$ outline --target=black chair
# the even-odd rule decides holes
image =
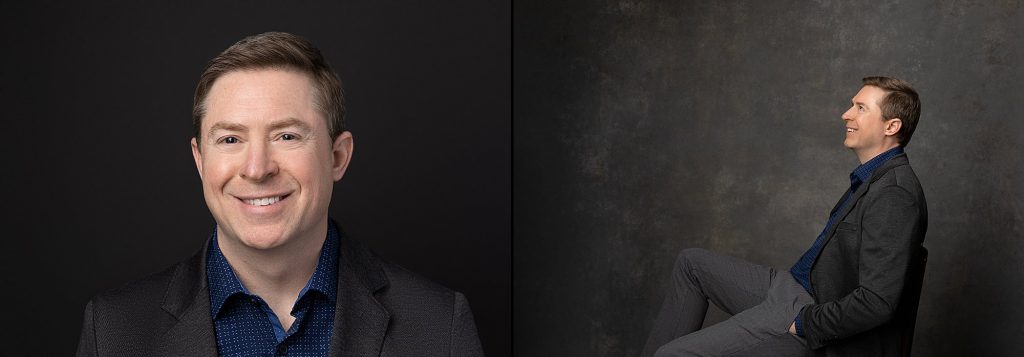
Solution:
[[[900,321],[899,325],[902,331],[901,348],[901,356],[910,356],[916,321],[917,314],[928,256],[928,250],[922,246],[918,255],[914,260],[915,264],[912,264],[907,274],[907,282],[898,308],[897,317]]]

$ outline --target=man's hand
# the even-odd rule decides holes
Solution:
[[[797,335],[795,323],[795,321],[794,321],[789,328],[789,333],[793,335]]]

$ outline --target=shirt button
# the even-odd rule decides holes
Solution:
[[[287,346],[282,344],[277,346],[276,353],[277,356],[287,356]]]

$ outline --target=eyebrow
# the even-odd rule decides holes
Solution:
[[[269,126],[270,131],[278,130],[290,127],[295,127],[302,131],[307,132],[311,130],[310,126],[304,122],[296,118],[287,118],[285,119],[272,122]],[[208,131],[208,136],[212,137],[214,133],[221,130],[225,131],[244,132],[248,130],[247,126],[242,124],[229,122],[218,122],[212,126]]]
[[[278,121],[272,122],[269,127],[271,131],[278,130],[285,128],[291,127],[295,127],[301,131],[307,132],[311,130],[310,126],[304,122],[296,118],[288,118]]]
[[[244,125],[236,123],[224,122],[218,122],[212,126],[208,131],[208,136],[212,137],[214,133],[221,130],[226,131],[234,131],[239,132],[248,130],[246,129],[248,128]]]

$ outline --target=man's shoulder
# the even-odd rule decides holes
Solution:
[[[89,303],[91,311],[98,322],[111,322],[103,326],[121,326],[127,328],[156,328],[150,324],[158,323],[170,317],[164,309],[168,308],[178,312],[192,301],[190,297],[199,291],[202,284],[199,282],[201,267],[201,253],[197,253],[162,270],[116,288],[102,292],[93,297]]]
[[[418,348],[429,346],[438,347],[440,351],[450,348],[461,351],[466,355],[482,355],[471,308],[465,296],[399,265],[376,257],[380,269],[387,280],[387,285],[375,294],[377,301],[390,313],[389,344],[400,350],[400,354],[412,353],[413,349],[402,349],[411,346]],[[446,348],[437,346],[449,344]]]
[[[367,251],[367,260],[362,263],[369,265],[363,268],[378,268],[387,283],[380,293],[387,302],[401,304],[445,304],[450,306],[457,293],[453,290],[406,268],[401,265],[383,258],[371,251]]]
[[[149,305],[156,307],[160,305],[166,292],[167,287],[177,268],[186,262],[183,261],[166,268],[160,271],[113,289],[102,292],[96,295],[92,300],[94,308],[108,308],[121,309],[135,307],[143,307]]]
[[[873,181],[872,185],[877,187],[896,186],[914,194],[921,193],[922,189],[918,178],[910,163],[904,155],[893,159],[893,166],[882,172],[878,179]]]
[[[386,260],[380,259],[382,269],[385,273],[389,281],[389,289],[393,292],[412,292],[417,294],[421,294],[426,298],[437,298],[450,299],[455,293],[455,291],[433,281],[398,264]]]
[[[155,339],[174,323],[174,318],[162,309],[169,286],[180,266],[186,262],[181,262],[163,270],[119,287],[99,293],[90,300],[86,308],[82,337],[91,336],[95,344],[91,348],[107,351],[130,351],[134,355],[143,355],[150,354],[149,348],[154,347]],[[80,345],[87,342],[80,339]]]

